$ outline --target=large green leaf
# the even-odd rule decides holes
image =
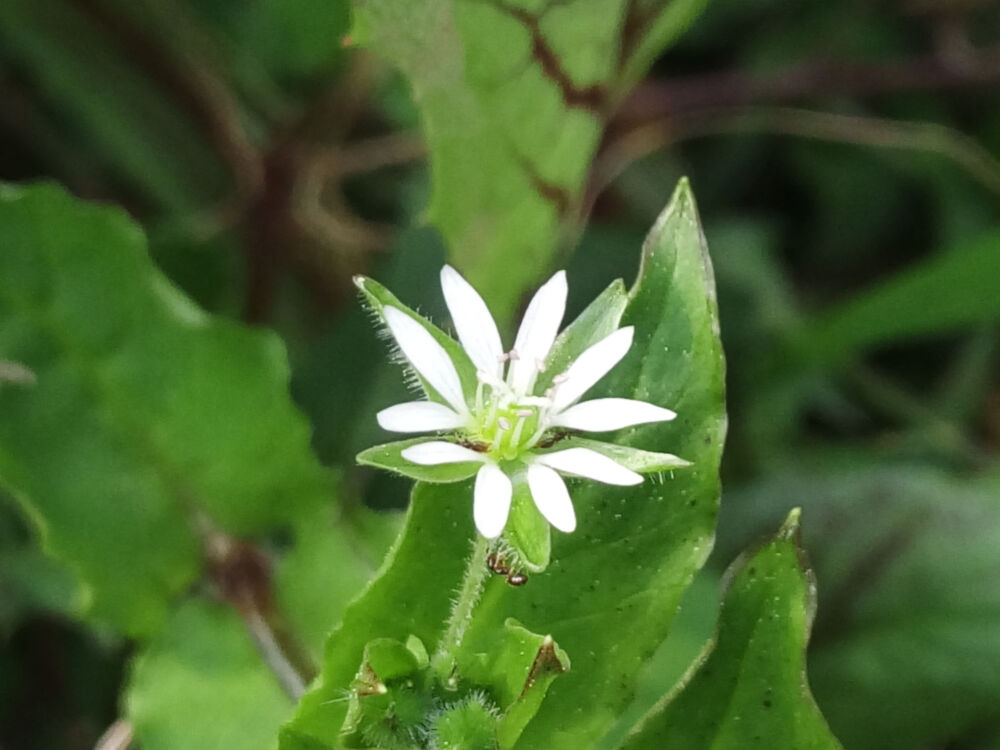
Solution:
[[[860,466],[856,459],[850,468],[809,467],[773,477],[726,496],[720,527],[720,552],[727,552],[775,521],[792,504],[802,504],[809,521],[804,527],[804,539],[820,583],[820,606],[809,654],[810,680],[819,705],[845,746],[861,750],[942,745],[1000,722],[1000,630],[1000,592],[995,584],[1000,566],[1000,483],[996,474],[967,478],[919,465]]]
[[[722,750],[761,746],[804,750],[839,749],[809,692],[805,676],[805,648],[815,609],[815,583],[810,569],[804,564],[797,542],[799,510],[791,514],[774,539],[752,555],[739,559],[731,568],[715,641],[699,666],[676,693],[667,696],[623,743],[623,750]]]
[[[723,369],[711,272],[693,198],[684,182],[646,241],[642,271],[632,291],[622,322],[636,327],[634,348],[612,376],[594,392],[639,397],[677,409],[679,416],[673,422],[622,431],[619,442],[644,448],[671,450],[694,464],[632,489],[579,484],[572,489],[580,524],[575,534],[554,534],[551,566],[518,589],[495,577],[489,583],[462,647],[472,653],[485,652],[508,617],[514,617],[532,632],[550,634],[573,662],[572,669],[554,681],[537,715],[528,724],[516,747],[588,747],[609,728],[632,694],[639,667],[665,637],[681,594],[711,548],[718,498],[718,465],[725,429],[723,405]],[[329,642],[322,676],[283,734],[283,749],[335,746],[345,709],[338,701],[356,673],[365,643],[378,636],[402,640],[414,633],[433,651],[463,572],[471,531],[471,484],[416,485],[406,529],[381,575],[351,608]],[[628,624],[629,638],[621,638],[623,622]]]
[[[657,53],[687,27],[706,0],[579,0],[568,2],[509,0],[434,0],[420,4],[404,0],[357,0],[358,35],[407,74],[423,117],[433,167],[434,193],[429,215],[447,239],[453,260],[483,294],[500,320],[509,320],[522,293],[545,273],[557,247],[561,222],[572,216],[606,120],[627,86],[639,76]]]
[[[54,186],[0,189],[0,358],[20,363],[34,373],[35,383],[0,387],[0,477],[38,522],[46,549],[70,564],[88,586],[94,615],[132,635],[148,635],[158,627],[171,597],[192,581],[200,569],[202,533],[213,526],[236,535],[254,535],[289,521],[301,512],[323,503],[331,491],[323,471],[310,452],[308,427],[287,396],[288,365],[277,337],[204,315],[164,279],[149,262],[140,230],[121,211],[80,203]]]
[[[177,608],[171,615],[163,630],[134,662],[125,700],[128,715],[137,736],[146,750],[178,750],[182,748],[208,748],[242,750],[271,750],[279,725],[292,711],[293,706],[263,662],[238,615],[229,608],[200,601],[190,601]]]

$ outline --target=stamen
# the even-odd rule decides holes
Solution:
[[[498,428],[495,433],[490,448],[491,452],[498,450],[499,448],[505,431],[510,429],[511,425],[508,419],[502,416],[497,418]]]
[[[516,361],[520,359],[519,355],[516,349],[512,349],[506,354],[507,358],[511,361]]]
[[[549,417],[551,409],[551,402],[542,407],[538,415],[538,425],[536,430],[529,440],[526,445],[530,447],[535,445],[543,436],[546,431],[549,427]]]
[[[539,373],[543,373],[546,369],[546,365],[545,361],[539,358],[536,358],[535,363],[536,368]]]
[[[521,410],[517,412],[519,418],[517,422],[510,440],[510,445],[516,447],[519,445],[520,438],[527,418],[533,415],[533,411],[529,410]]]
[[[500,387],[505,384],[493,374],[483,370],[477,370],[476,374],[479,381],[487,384],[494,388]]]
[[[480,376],[478,380],[475,399],[475,408],[477,417],[482,414],[483,406],[483,394],[485,382]]]
[[[568,378],[567,373],[561,373],[553,378],[553,384],[556,386],[560,385],[566,382]]]
[[[496,417],[500,399],[495,391],[491,394],[490,411],[486,423],[489,424],[493,424]]]

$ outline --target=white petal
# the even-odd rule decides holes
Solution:
[[[459,377],[453,362],[444,349],[425,328],[402,311],[387,305],[382,309],[385,320],[391,332],[403,353],[417,372],[458,412],[462,414],[468,413]]]
[[[473,514],[476,527],[481,535],[491,540],[500,535],[507,521],[512,501],[512,484],[506,474],[495,464],[486,463],[478,471],[475,484]]]
[[[422,465],[436,465],[453,463],[482,462],[486,460],[484,455],[463,446],[444,441],[431,441],[411,446],[401,451],[401,456],[414,463]]]
[[[440,276],[443,294],[459,339],[476,368],[496,377],[501,377],[502,367],[501,357],[503,353],[500,335],[495,322],[484,301],[475,289],[451,266],[446,265],[442,268]]]
[[[395,405],[382,410],[377,415],[378,424],[384,429],[395,432],[408,433],[456,429],[465,425],[468,419],[444,405],[426,400]]]
[[[561,411],[573,403],[595,384],[623,358],[632,344],[634,328],[630,326],[617,330],[579,355],[562,376],[562,381],[556,385],[553,401],[553,407],[556,412]]]
[[[671,420],[676,417],[676,412],[642,401],[620,398],[601,398],[578,403],[559,413],[552,420],[552,425],[580,430],[598,432],[620,429],[634,425]]]
[[[538,371],[538,362],[546,359],[558,332],[565,310],[567,287],[565,272],[560,270],[536,292],[527,309],[520,325],[514,347],[518,359],[511,362],[508,382],[516,393],[527,394],[533,384]]]
[[[607,484],[627,486],[642,483],[643,477],[602,454],[588,448],[570,448],[563,450],[535,456],[533,465],[542,464],[564,473],[590,479]]]
[[[554,471],[546,466],[533,464],[528,467],[528,484],[534,503],[545,519],[553,526],[563,532],[572,532],[576,527],[576,521],[575,512],[566,485],[560,476]]]

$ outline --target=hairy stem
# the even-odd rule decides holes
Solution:
[[[447,685],[453,678],[457,653],[483,591],[484,583],[489,571],[485,563],[489,540],[477,534],[473,549],[467,563],[465,572],[443,635],[432,661],[432,665]]]

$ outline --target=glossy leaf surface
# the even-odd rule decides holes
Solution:
[[[326,500],[330,491],[324,472],[310,452],[308,427],[287,395],[288,366],[277,337],[205,315],[164,279],[150,263],[140,231],[121,211],[77,202],[55,186],[39,185],[0,190],[0,358],[21,363],[34,374],[34,383],[0,388],[0,476],[39,524],[46,549],[71,565],[89,588],[93,614],[131,635],[150,635],[161,622],[171,597],[196,577],[201,567],[201,534],[214,527],[239,536],[259,534]]]
[[[753,746],[814,750],[836,750],[841,746],[831,734],[810,693],[805,677],[805,648],[815,609],[815,583],[811,570],[804,564],[797,541],[799,513],[796,509],[773,539],[753,554],[742,557],[732,567],[722,605],[716,637],[704,659],[683,685],[652,711],[623,744],[623,750],[736,750]]]

